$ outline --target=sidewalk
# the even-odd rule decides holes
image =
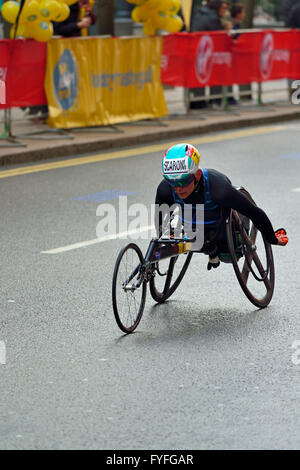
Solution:
[[[41,119],[24,119],[24,112],[19,109],[13,109],[12,133],[26,146],[18,147],[13,146],[3,139],[0,140],[0,166],[30,162],[39,160],[69,156],[143,144],[160,140],[172,140],[176,141],[187,135],[198,135],[213,132],[252,126],[256,126],[296,119],[300,119],[300,106],[285,104],[269,104],[259,107],[254,104],[250,107],[245,105],[235,106],[228,111],[219,111],[212,110],[204,111],[192,110],[186,116],[180,89],[166,89],[165,93],[169,111],[169,117],[160,120],[126,124],[121,124],[114,127],[101,127],[90,130],[85,129],[72,131],[64,135],[57,136]],[[43,140],[30,139],[22,134],[44,131]],[[3,110],[0,114],[0,133],[3,133]]]

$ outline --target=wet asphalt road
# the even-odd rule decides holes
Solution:
[[[300,250],[300,192],[292,191],[300,187],[300,122],[293,122],[274,132],[199,145],[202,166],[217,169],[227,174],[235,185],[244,185],[268,214],[276,228],[282,226],[288,229],[291,243],[285,248],[275,247],[276,285],[273,300],[268,308],[260,311],[249,302],[240,288],[230,265],[223,265],[217,270],[207,273],[205,256],[196,254],[180,287],[165,305],[156,305],[148,294],[144,315],[136,333],[126,336],[119,330],[113,317],[111,302],[111,281],[116,256],[127,240],[114,240],[55,254],[46,254],[41,252],[96,238],[96,210],[100,203],[109,203],[118,209],[118,199],[110,199],[118,193],[102,193],[111,190],[130,192],[127,204],[144,202],[149,208],[160,180],[160,163],[163,152],[152,152],[132,157],[0,179],[1,222],[0,307],[0,339],[6,348],[6,364],[0,364],[0,449],[300,449],[300,366],[297,353],[292,347],[300,337],[300,266],[296,258]],[[138,244],[145,250],[148,241],[143,240]]]

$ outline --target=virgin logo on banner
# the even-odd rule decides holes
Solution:
[[[220,76],[223,85],[231,84],[232,78],[232,53],[230,49],[231,40],[228,35],[221,32],[213,32],[209,34],[205,33],[178,33],[164,37],[162,68],[161,72],[163,82],[170,85],[189,87],[199,87],[209,85],[216,85],[220,84]]]
[[[1,104],[5,105],[6,103],[6,86],[5,82],[0,79],[0,104]]]
[[[261,52],[260,59],[260,66],[261,74],[263,79],[266,80],[270,77],[272,71],[273,61],[274,41],[272,33],[267,33],[269,34],[266,34],[262,42]]]
[[[230,72],[232,61],[232,57],[231,52],[221,51],[215,53],[214,46],[214,41],[212,37],[208,35],[204,35],[206,36],[201,37],[198,44],[195,63],[196,71],[196,75],[198,80],[201,85],[206,85],[210,80],[212,72],[214,66],[220,66],[224,68],[224,66],[228,68],[227,73]]]
[[[214,48],[213,45],[213,41],[210,36],[206,35],[199,40],[197,49],[197,53],[195,62],[196,70],[196,74],[198,79],[201,84],[206,84],[209,80],[211,75],[213,60],[213,52]]]
[[[274,71],[276,75],[286,71],[289,67],[291,59],[291,51],[288,49],[277,49],[275,46],[274,37],[274,33],[267,33],[264,37],[262,41],[261,53],[260,58],[260,65],[261,75],[263,80],[268,80],[272,74],[273,70],[273,66],[279,70]],[[289,43],[287,46],[291,47]]]

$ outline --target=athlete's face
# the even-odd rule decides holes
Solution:
[[[185,199],[189,197],[192,194],[201,178],[202,173],[201,170],[202,169],[199,169],[196,174],[191,183],[187,185],[182,187],[178,186],[174,186],[174,188],[176,192],[181,199]]]
[[[185,199],[189,196],[191,195],[195,188],[195,184],[194,179],[189,185],[182,187],[178,186],[174,187],[175,190],[178,195],[181,199]]]

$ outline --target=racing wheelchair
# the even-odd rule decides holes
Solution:
[[[160,238],[152,238],[144,258],[139,247],[134,243],[130,243],[121,250],[117,258],[113,274],[112,291],[112,299],[114,315],[119,328],[126,333],[131,333],[136,329],[142,317],[145,305],[147,286],[148,282],[152,299],[158,303],[163,303],[173,294],[180,284],[187,270],[193,255],[193,245],[194,239],[182,238]],[[275,277],[274,260],[271,246],[254,225],[249,218],[232,209],[225,220],[226,228],[226,251],[217,253],[221,262],[232,264],[238,281],[247,298],[258,308],[264,308],[270,303],[274,291]],[[251,202],[255,204],[250,194],[243,188],[238,188]],[[210,254],[204,250],[203,254]]]

